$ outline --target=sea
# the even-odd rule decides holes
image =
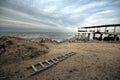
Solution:
[[[0,37],[5,36],[11,36],[23,38],[31,39],[43,37],[41,38],[50,38],[54,40],[59,41],[66,39],[74,38],[74,37],[76,33],[74,32],[0,32]]]

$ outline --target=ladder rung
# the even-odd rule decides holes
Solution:
[[[49,62],[48,61],[48,60],[46,60],[44,61],[50,65],[53,65]]]
[[[34,65],[31,65],[31,66],[36,73],[38,71]]]
[[[43,67],[45,67],[44,63],[43,65],[42,62],[39,62],[39,64]]]
[[[56,59],[58,61],[60,60],[56,57],[53,59]]]
[[[48,61],[52,66],[54,63],[54,61],[50,59]]]
[[[50,60],[54,62],[54,63],[58,63],[59,62],[53,59]]]

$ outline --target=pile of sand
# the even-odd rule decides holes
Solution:
[[[17,62],[24,60],[30,59],[35,57],[39,57],[37,56],[47,53],[49,51],[48,47],[42,44],[40,44],[33,42],[29,40],[19,38],[13,37],[1,37],[0,40],[0,65],[5,64],[9,64]]]
[[[52,38],[45,38],[39,37],[41,38],[34,38],[32,41],[39,43],[59,43],[55,40],[50,39]]]

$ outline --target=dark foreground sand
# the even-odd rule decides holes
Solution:
[[[98,42],[84,42],[74,43],[76,42],[68,43],[70,42],[56,43],[48,42],[42,43],[38,43],[30,41],[24,42],[24,40],[19,40],[18,43],[22,43],[17,47],[14,47],[16,49],[9,49],[9,47],[5,48],[6,49],[7,49],[8,54],[3,56],[3,48],[1,47],[0,50],[0,59],[5,61],[0,61],[1,62],[3,62],[0,65],[1,68],[0,73],[1,77],[2,77],[6,77],[2,79],[2,78],[0,80],[19,80],[13,77],[16,75],[18,75],[17,73],[22,71],[24,69],[32,64],[34,64],[47,59],[52,58],[56,56],[71,52],[73,52],[78,53],[71,57],[46,70],[35,75],[24,80],[120,80],[120,43],[116,43]],[[25,48],[23,51],[23,46],[21,50],[22,52],[17,52],[22,55],[24,54],[22,53],[27,50],[28,53],[26,54],[30,55],[31,54],[33,55],[32,58],[28,56],[23,57],[28,59],[17,59],[17,61],[12,61],[6,62],[9,58],[8,56],[7,60],[3,58],[7,57],[5,56],[13,55],[9,52],[12,50],[18,49],[19,46],[21,48],[21,44],[27,45],[27,47],[32,47],[32,49],[30,53],[28,51],[30,51],[24,47]],[[32,53],[34,50],[38,50],[37,54],[34,57],[33,53],[34,54],[37,52]],[[2,44],[3,44],[2,40],[0,43],[0,46],[2,42]],[[14,41],[13,38],[11,41],[15,42]],[[41,52],[39,51],[43,51],[41,56]],[[14,50],[13,53],[16,54],[18,53],[14,53]],[[44,51],[44,55],[43,53]],[[5,43],[5,40],[4,41]],[[13,48],[13,45],[12,47]]]

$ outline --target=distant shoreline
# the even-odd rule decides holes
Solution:
[[[120,41],[105,41],[101,40],[103,41],[95,40],[80,40],[82,39],[78,40],[74,38],[71,38],[67,39],[57,40],[50,38],[39,37],[35,38],[24,38],[13,36],[0,36],[1,39],[5,37],[6,38],[15,38],[19,39],[28,40],[33,42],[42,43],[120,43]]]
[[[69,39],[74,37],[76,33],[74,32],[0,32],[0,37],[3,36],[11,36],[23,38],[28,39],[41,38],[39,37],[45,38],[49,38],[55,40],[57,40],[59,42],[65,39]]]

